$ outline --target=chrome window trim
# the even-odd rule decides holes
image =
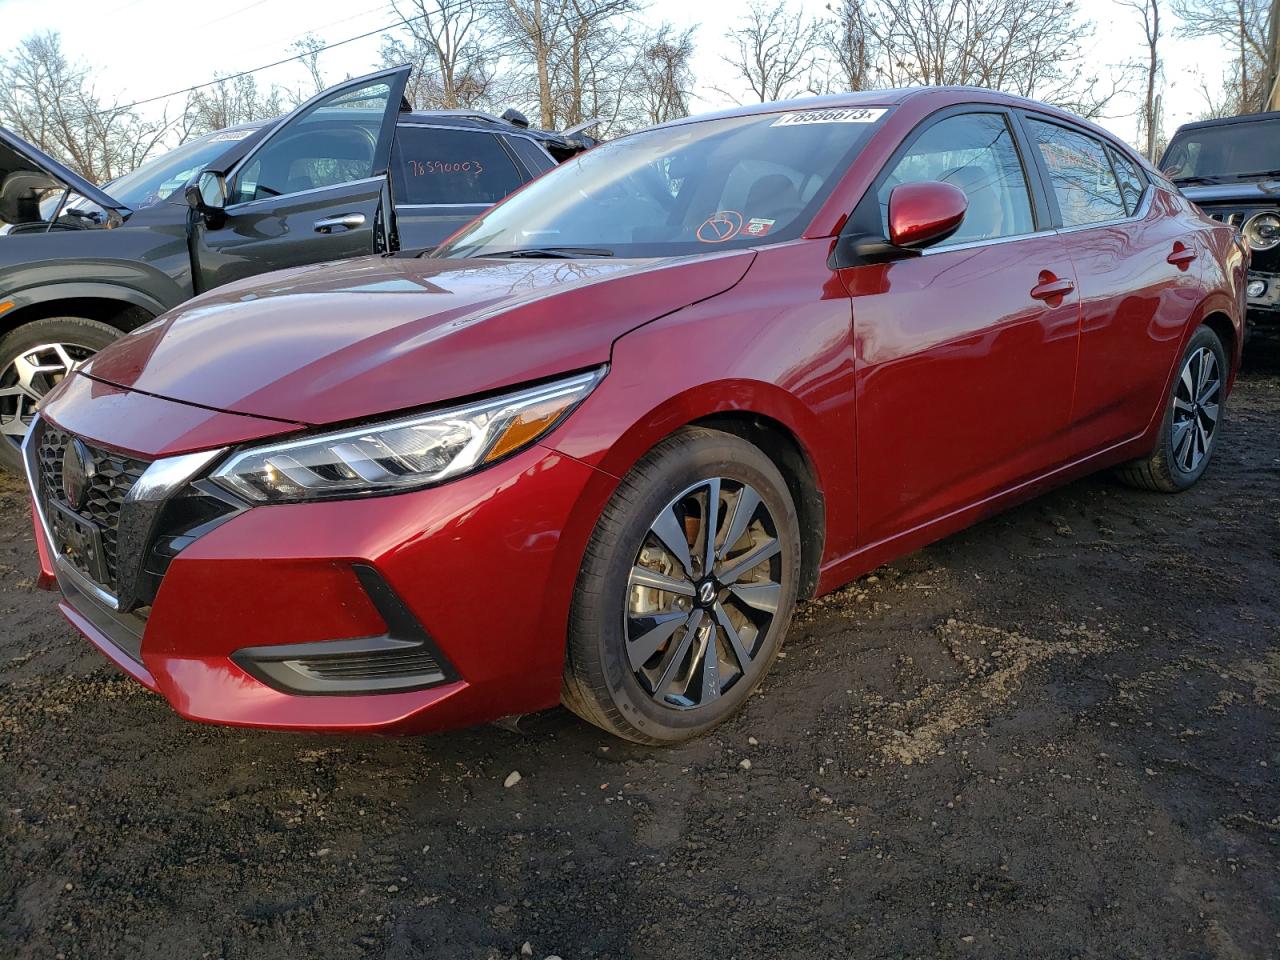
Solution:
[[[248,201],[243,201],[223,207],[223,212],[229,213],[259,204],[278,203],[282,200],[343,188],[377,183],[381,183],[385,178],[380,176],[375,176],[357,180],[317,187],[291,193],[259,198]]]
[[[922,256],[936,255],[957,250],[966,250],[1007,243],[1030,238],[1048,236],[1054,234],[1064,234],[1136,222],[1145,219],[1150,210],[1153,193],[1153,186],[1149,183],[1137,208],[1133,215],[1069,227],[1050,228],[1029,233],[970,241],[951,245],[942,244],[926,248],[920,252]]]
[[[926,248],[921,251],[922,256],[936,255],[959,250],[968,250],[983,247],[1004,244],[1032,238],[1049,236],[1058,231],[1051,228],[1027,233],[998,237],[981,239],[948,245],[944,243]]]
[[[1058,234],[1070,233],[1140,221],[1148,215],[1152,203],[1153,187],[1148,184],[1134,214],[1118,218],[1111,218],[1107,220],[1069,226],[1062,226],[1057,229]]]
[[[479,208],[486,209],[496,205],[495,203],[477,202],[479,203],[461,203],[417,204],[399,203],[395,204],[396,210],[401,210],[453,208]]]

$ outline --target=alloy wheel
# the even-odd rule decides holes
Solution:
[[[1201,346],[1190,354],[1182,368],[1173,398],[1173,419],[1171,433],[1172,460],[1183,473],[1194,473],[1208,454],[1220,417],[1221,379],[1217,357],[1211,348]]]
[[[50,390],[96,352],[93,348],[77,344],[56,342],[39,345],[25,350],[13,359],[0,374],[0,434],[5,442],[20,447],[43,398]]]
[[[782,545],[773,515],[757,491],[746,483],[718,476],[691,486],[669,503],[653,521],[636,556],[628,580],[624,630],[628,660],[637,682],[657,704],[683,711],[709,704],[742,679],[761,650],[776,615],[782,594]]]

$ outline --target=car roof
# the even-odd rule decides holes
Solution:
[[[1271,111],[1239,115],[1192,122],[1179,126],[1175,132],[1175,136],[1184,131],[1259,121],[1280,119],[1280,111]]]
[[[495,116],[478,111],[456,110],[415,111],[400,112],[397,123],[418,123],[428,125],[442,125],[490,131],[519,134],[541,139],[549,138],[556,139],[562,137],[559,133],[540,130],[532,127],[527,128]],[[246,122],[220,129],[209,134],[242,131],[253,131],[279,123],[287,114],[272,118]],[[366,111],[371,114],[375,111]]]
[[[741,106],[710,113],[673,120],[647,129],[670,127],[706,120],[805,110],[868,107],[893,107],[909,101],[924,101],[926,105],[939,109],[949,106],[971,103],[985,103],[1032,110],[1087,129],[1114,144],[1124,146],[1127,153],[1136,155],[1123,139],[1091,122],[1059,107],[1017,95],[975,86],[951,85],[881,89],[801,98]]]

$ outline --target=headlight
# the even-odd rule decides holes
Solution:
[[[521,449],[546,433],[589,393],[605,373],[602,369],[483,401],[350,430],[246,450],[232,457],[212,474],[213,481],[254,502],[280,502],[365,495],[421,487],[452,478]]]
[[[1242,232],[1250,246],[1254,251],[1268,250],[1280,244],[1280,216],[1273,213],[1260,213],[1249,219],[1242,228]]]

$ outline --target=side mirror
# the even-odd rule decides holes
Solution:
[[[967,198],[963,191],[954,185],[938,181],[923,181],[898,185],[890,194],[888,209],[889,242],[897,247],[917,250],[939,242],[951,236],[960,226],[967,210]]]
[[[220,227],[226,219],[225,209],[227,197],[225,177],[221,172],[206,170],[199,175],[196,182],[187,186],[184,196],[190,209],[202,216],[207,226],[214,229]]]

